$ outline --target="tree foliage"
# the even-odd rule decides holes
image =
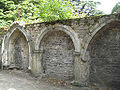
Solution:
[[[0,27],[9,25],[10,24],[14,21],[17,21],[18,19],[18,13],[17,9],[21,9],[20,16],[21,20],[22,20],[26,23],[30,23],[49,21],[48,22],[55,20],[69,19],[83,17],[85,16],[98,15],[102,14],[101,11],[96,10],[96,7],[97,3],[92,1],[81,1],[78,3],[77,3],[74,1],[58,0],[0,0]]]
[[[11,1],[1,0],[0,3],[0,26],[3,26],[8,25],[14,21],[17,16],[16,6],[15,5],[13,1]]]
[[[114,13],[120,13],[120,2],[118,2],[113,8],[111,13],[113,14]]]
[[[72,6],[70,2],[68,1],[64,1],[48,0],[36,0],[38,1],[32,0],[26,0],[25,2],[20,4],[19,9],[22,9],[22,14],[21,12],[22,16],[21,19],[26,20],[26,22],[33,21],[34,23],[34,19],[36,21],[51,21],[56,20],[67,19],[72,18]]]
[[[63,19],[67,19],[72,18],[73,15],[72,14],[73,9],[71,3],[68,1],[63,1],[65,0],[60,1],[54,0],[25,0],[21,2],[18,3],[20,4],[15,4],[15,0],[10,1],[8,0],[3,0],[1,1],[0,2],[0,26],[8,25],[14,21],[18,20],[18,16],[17,9],[21,9],[21,16],[20,14],[21,20],[22,20],[26,23],[32,23],[37,22],[50,21]]]
[[[102,11],[95,9],[98,7],[96,6],[100,4],[100,2],[88,1],[83,1],[85,0],[81,1],[74,1],[73,5],[74,7],[75,12],[79,13],[78,14],[78,16],[82,17],[87,16],[96,16],[101,15],[104,13]]]

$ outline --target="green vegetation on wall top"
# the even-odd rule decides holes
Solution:
[[[88,16],[99,15],[104,14],[100,11],[96,10],[96,7],[97,3],[92,1],[79,1],[76,5],[77,1],[55,0],[1,0],[0,3],[0,27],[8,26],[9,25],[15,21],[18,21],[18,13],[17,9],[21,10],[20,15],[20,20],[24,21],[26,25],[27,24],[29,23],[44,22],[50,22],[56,20],[70,19],[83,17]]]

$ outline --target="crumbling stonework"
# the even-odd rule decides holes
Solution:
[[[63,79],[70,80],[74,78],[74,70],[73,72],[74,64],[74,57],[73,53],[74,51],[74,47],[73,43],[71,39],[67,34],[62,31],[50,31],[52,32],[47,32],[49,33],[45,35],[40,46],[41,49],[43,49],[43,53],[42,58],[41,60],[43,69],[43,73],[47,74],[51,77],[52,77],[56,78],[55,77]]]
[[[7,32],[2,39],[2,48],[1,52],[2,58],[2,62],[3,66],[11,67],[11,60],[14,65],[15,65],[19,67],[23,67],[31,69],[32,73],[39,76],[39,75],[46,74],[51,77],[55,77],[61,79],[73,80],[73,79],[78,82],[82,85],[94,85],[104,87],[117,87],[119,88],[120,79],[119,60],[119,41],[120,33],[119,35],[120,25],[120,14],[115,14],[117,15],[112,15],[95,17],[91,17],[79,19],[65,20],[59,21],[55,21],[48,23],[48,22],[29,24],[22,26],[17,22],[13,23]],[[15,33],[19,33],[19,35],[15,34]],[[21,34],[20,38],[19,37]]]
[[[119,61],[120,55],[120,23],[118,22],[114,22],[110,23],[107,27],[103,27],[102,30],[95,35],[94,38],[89,45],[88,49],[90,56],[90,78],[89,76],[90,80],[90,83],[94,85],[94,84],[99,85],[110,87],[114,87],[112,88],[119,87],[120,89],[120,59]]]
[[[8,57],[10,61],[10,63],[9,61],[10,66],[18,67],[17,68],[22,69],[25,68],[23,69],[27,69],[29,65],[29,54],[27,53],[29,53],[27,40],[26,39],[24,35],[22,34],[23,33],[18,30],[15,30],[11,36],[9,42],[9,48],[8,46],[9,52]]]

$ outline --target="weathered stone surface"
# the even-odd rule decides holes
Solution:
[[[51,77],[55,77],[61,79],[65,79],[70,80],[74,78],[74,55],[73,57],[74,48],[73,43],[71,39],[68,35],[61,31],[52,31],[47,33],[43,39],[42,43],[41,43],[40,47],[43,48],[42,63],[43,71],[44,73],[49,75]]]
[[[78,19],[55,21],[49,23],[49,22],[38,23],[30,24],[25,25],[24,27],[19,24],[19,22],[16,22],[10,27],[8,32],[1,38],[2,42],[1,58],[3,66],[7,66],[8,67],[13,64],[21,68],[28,68],[37,76],[41,75],[44,73],[48,74],[50,77],[54,77],[64,79],[69,79],[76,78],[74,79],[82,84],[87,85],[90,79],[90,83],[92,84],[109,87],[119,87],[120,79],[119,73],[120,75],[119,66],[120,62],[119,62],[120,34],[120,19],[119,14],[115,14],[117,15],[110,15],[94,17],[90,17]]]
[[[92,84],[109,87],[116,88],[120,88],[120,59],[119,61],[120,57],[120,30],[119,26],[120,24],[118,23],[113,23],[108,25],[110,26],[106,28],[105,27],[98,33],[97,33],[91,42],[89,46],[89,49],[88,49],[90,56],[90,62],[91,60],[90,67],[90,83]]]
[[[12,35],[10,38],[9,44],[9,48],[7,49],[9,49],[8,53],[9,51],[9,56],[8,57],[10,65],[13,65],[18,68],[22,69],[24,69],[22,68],[27,69],[29,65],[29,56],[28,52],[29,52],[28,48],[28,44],[26,39],[24,35],[22,34],[23,33],[18,30],[16,30]]]

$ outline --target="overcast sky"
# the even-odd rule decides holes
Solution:
[[[97,1],[101,2],[101,5],[98,5],[98,9],[102,11],[104,11],[105,14],[110,14],[112,9],[116,4],[118,2],[120,2],[120,0],[94,0],[92,1]]]

